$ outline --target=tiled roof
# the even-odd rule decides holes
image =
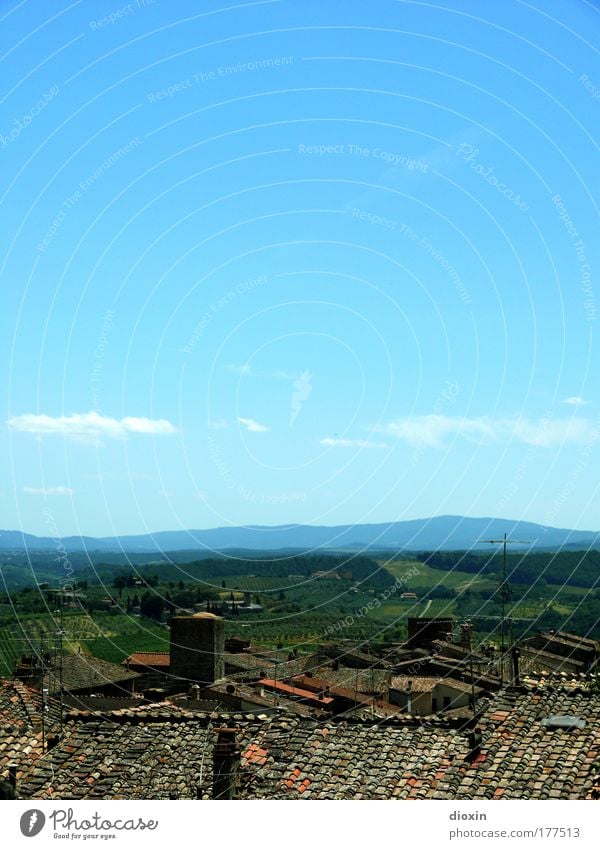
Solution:
[[[436,655],[415,663],[409,662],[395,665],[395,669],[398,674],[403,673],[418,674],[423,677],[450,678],[460,681],[463,676],[470,680],[470,667],[464,660]],[[474,675],[477,684],[487,689],[496,690],[500,689],[500,679],[484,667],[475,666]],[[412,671],[416,668],[417,672]]]
[[[471,694],[473,689],[473,685],[470,681],[464,682],[458,679],[449,677],[439,679],[439,683],[460,692],[464,693]],[[475,689],[476,693],[482,689],[475,684]]]
[[[227,670],[235,672],[258,672],[276,667],[287,669],[290,664],[294,664],[294,668],[298,667],[305,663],[307,658],[300,658],[289,661],[286,655],[274,651],[270,653],[266,651],[262,654],[257,654],[246,652],[224,652],[223,657]],[[154,652],[135,652],[122,662],[124,666],[168,667],[170,663],[170,653]]]
[[[280,692],[276,693],[263,689],[261,694],[261,688],[243,683],[236,682],[234,694],[227,694],[229,684],[225,682],[219,682],[205,689],[208,694],[220,700],[219,709],[224,710],[233,710],[232,704],[237,704],[238,698],[242,701],[246,710],[250,710],[254,713],[280,711],[307,717],[318,715],[327,715],[325,711],[321,711],[314,701],[310,706],[287,697],[285,693]]]
[[[572,656],[560,655],[534,646],[524,645],[520,649],[521,657],[525,658],[531,656],[539,661],[538,665],[542,665],[545,660],[548,665],[553,664],[557,667],[568,670],[572,667],[579,671],[585,670],[585,663],[576,659]]]
[[[440,679],[435,677],[428,677],[394,676],[390,683],[390,688],[402,692],[427,693],[432,691]]]
[[[275,677],[279,680],[287,679],[301,673],[308,667],[312,666],[313,660],[309,657],[301,657],[291,660],[280,662],[274,662],[268,659],[262,659],[262,662],[257,662],[259,659],[250,655],[246,655],[247,658],[252,658],[247,668],[230,674],[228,672],[228,678],[234,681],[241,681],[256,680],[264,674]],[[229,666],[229,662],[228,657],[239,658],[240,654],[227,655],[227,652],[225,658],[226,670]]]
[[[100,688],[110,684],[117,684],[140,677],[138,673],[126,670],[120,665],[114,664],[90,655],[77,654],[63,657],[63,667],[61,675],[58,661],[51,667],[44,677],[44,685],[52,693],[60,692],[61,678],[64,690],[74,692],[84,689]]]
[[[569,692],[558,686],[524,692],[506,691],[498,695],[479,720],[482,736],[481,754],[472,758],[467,734],[447,721],[443,723],[389,718],[378,721],[329,720],[320,722],[296,716],[259,717],[241,714],[205,715],[158,707],[115,714],[92,714],[69,720],[65,740],[32,769],[21,784],[21,795],[36,798],[187,798],[212,796],[212,751],[218,726],[236,725],[241,753],[239,792],[240,798],[309,799],[581,799],[590,798],[600,767],[600,699],[578,689]],[[547,716],[573,715],[586,721],[584,728],[546,729],[541,722]]]
[[[302,675],[294,676],[290,681],[290,683],[296,686],[302,687],[314,693],[324,691],[331,687],[330,682],[324,679],[314,677],[308,674],[300,674]]]
[[[320,698],[315,692],[291,685],[289,685],[273,679],[262,679],[259,683],[267,687],[287,695],[327,705],[332,703],[333,699],[324,695]]]
[[[310,691],[318,698],[319,693],[333,698],[324,699],[325,703],[330,703],[337,700],[339,706],[340,702],[353,705],[349,710],[358,710],[358,715],[383,716],[400,712],[398,707],[377,699],[373,696],[362,692],[354,686],[353,688],[330,684],[327,680],[313,678],[306,675],[299,675],[290,680],[293,685]],[[350,683],[356,683],[354,678]]]
[[[313,677],[325,680],[331,685],[338,686],[364,693],[381,692],[386,691],[390,676],[390,671],[385,669],[358,669],[339,665],[336,669],[330,665],[320,665],[314,667],[311,673]]]
[[[133,666],[164,667],[170,667],[170,653],[146,652],[135,652],[122,663],[128,667]]]
[[[367,719],[378,719],[394,717],[399,717],[402,713],[402,708],[385,701],[362,696],[363,700],[360,705],[351,710],[351,716]],[[341,717],[342,714],[336,715]]]
[[[464,682],[454,678],[437,676],[438,677],[422,676],[424,677],[408,676],[396,676],[391,679],[390,687],[401,692],[426,693],[433,691],[438,683],[462,693],[472,694],[472,686],[470,682]],[[476,691],[481,688],[475,686]]]
[[[600,649],[600,644],[598,641],[583,637],[579,635],[571,633],[559,631],[554,632],[544,632],[540,634],[542,638],[554,640],[559,640],[567,644],[575,646],[579,646],[593,650],[597,650]]]
[[[0,775],[5,773],[7,765],[12,762],[18,765],[18,777],[24,768],[39,758],[42,753],[42,706],[40,693],[27,687],[18,680],[8,680],[0,679]],[[54,732],[57,719],[56,705],[49,699],[45,716],[46,731],[48,736]]]
[[[273,661],[269,661],[262,657],[257,657],[254,655],[243,652],[224,652],[223,656],[226,668],[243,671],[258,670],[264,669],[273,664]]]
[[[143,697],[134,695],[126,696],[84,695],[77,693],[65,693],[63,697],[63,702],[66,710],[71,709],[88,711],[109,710],[109,711],[135,707],[141,705],[147,705],[148,703]]]
[[[2,724],[0,727],[5,730],[7,726],[27,727],[31,726],[39,719],[41,707],[41,697],[39,693],[27,687],[17,679],[0,679],[0,715]]]

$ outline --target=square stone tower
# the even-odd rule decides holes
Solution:
[[[204,684],[210,684],[224,677],[224,622],[222,618],[210,613],[204,612],[189,616],[172,617],[171,621],[170,634],[170,673],[172,677]]]

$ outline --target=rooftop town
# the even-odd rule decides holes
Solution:
[[[225,638],[223,618],[211,612],[171,618],[169,653],[135,652],[119,665],[86,654],[22,656],[12,678],[0,681],[0,793],[4,798],[67,799],[451,799],[552,798],[589,799],[600,798],[600,694],[597,687],[599,643],[563,632],[538,633],[509,648],[501,658],[491,645],[474,648],[471,624],[436,618],[409,620],[408,642],[376,653],[367,645],[349,643],[323,644],[314,653],[286,652],[252,644],[242,637]]]

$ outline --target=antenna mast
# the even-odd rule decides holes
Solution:
[[[64,635],[63,624],[63,600],[61,600],[59,610],[55,612],[58,614],[59,628],[58,636],[59,638],[59,701],[60,705],[59,710],[60,736],[62,739],[63,733],[64,696],[63,687],[63,657],[64,653],[63,648],[63,639]]]
[[[502,687],[504,679],[504,661],[505,657],[506,603],[510,594],[510,589],[506,577],[507,544],[531,544],[531,541],[516,540],[508,539],[505,531],[502,539],[477,540],[477,544],[501,544],[503,548],[502,569],[502,573],[500,585],[501,607],[500,634],[500,682]]]

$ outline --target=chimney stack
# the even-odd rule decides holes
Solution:
[[[520,651],[517,646],[511,646],[511,654],[513,670],[513,684],[516,686],[520,686],[520,678],[519,661]]]
[[[481,753],[481,748],[483,740],[481,729],[477,726],[474,726],[468,733],[468,739],[469,751],[466,758],[470,763],[477,758]]]
[[[13,763],[8,763],[8,778],[9,784],[16,796],[17,781],[16,777],[17,773],[17,764]]]
[[[472,640],[473,626],[471,622],[467,622],[460,625],[460,645],[467,648],[471,648]]]
[[[237,779],[240,757],[240,751],[237,745],[236,734],[240,729],[223,727],[217,730],[217,740],[214,747],[213,756],[213,799],[224,800],[231,800],[236,798]]]

